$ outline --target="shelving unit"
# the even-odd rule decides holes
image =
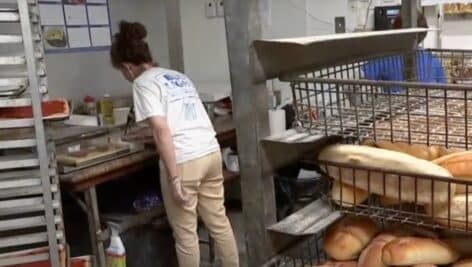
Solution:
[[[0,65],[2,69],[0,81],[0,107],[15,107],[32,106],[34,117],[25,119],[0,119],[0,260],[0,266],[5,266],[49,260],[51,267],[60,267],[59,250],[65,244],[59,186],[56,171],[54,145],[47,135],[42,115],[41,101],[47,98],[47,81],[45,68],[37,2],[32,0],[18,0],[16,5],[0,3],[0,23],[8,25],[9,29],[15,29],[16,33],[0,34],[0,47],[6,45],[7,49],[1,50]],[[39,253],[27,254],[32,249]],[[15,130],[22,133],[28,132],[28,134],[15,134]]]

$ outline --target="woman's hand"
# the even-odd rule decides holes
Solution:
[[[182,186],[181,179],[180,177],[173,177],[169,182],[172,196],[177,203],[184,206],[188,205],[190,199],[188,195]]]

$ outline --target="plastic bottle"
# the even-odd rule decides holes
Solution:
[[[103,118],[103,124],[106,126],[113,126],[114,124],[113,111],[113,102],[110,95],[106,93],[100,101],[100,107]]]
[[[97,106],[95,100],[92,96],[87,95],[87,96],[84,97],[84,102],[86,109],[88,115],[92,115],[96,116],[97,114]]]
[[[108,248],[106,250],[106,259],[107,267],[126,267],[126,253],[125,248],[121,239],[119,236],[118,226],[114,224],[109,222],[108,225],[111,231],[110,244]]]

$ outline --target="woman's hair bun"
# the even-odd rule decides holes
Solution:
[[[138,40],[138,41],[142,40],[147,36],[147,32],[145,27],[143,24],[136,22],[133,23],[125,21],[121,21],[119,25],[120,31],[120,38],[122,38],[126,40]]]

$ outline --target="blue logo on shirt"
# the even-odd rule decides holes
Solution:
[[[185,77],[180,75],[165,74],[164,77],[167,81],[171,83],[173,86],[181,88],[191,87],[191,86]]]

